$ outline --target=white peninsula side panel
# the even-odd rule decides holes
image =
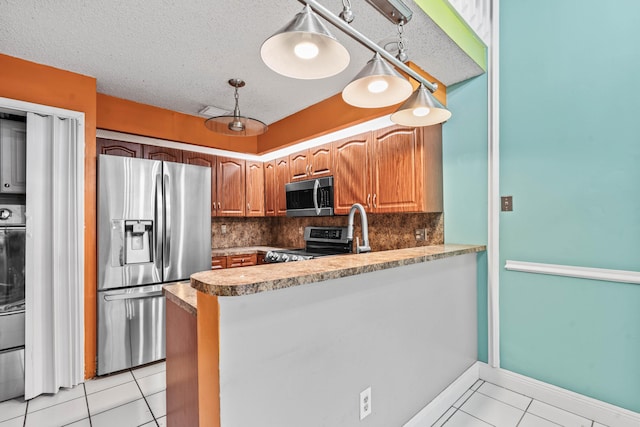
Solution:
[[[386,427],[403,425],[477,360],[476,273],[476,253],[463,255],[241,297],[220,297],[220,385],[221,425],[228,427],[259,425],[285,427],[350,426],[359,424],[359,394],[371,386],[372,414],[362,421],[362,425]]]

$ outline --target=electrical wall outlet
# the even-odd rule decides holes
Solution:
[[[366,417],[371,414],[372,410],[371,401],[371,387],[366,388],[368,389],[363,390],[360,394],[360,420],[362,420]]]
[[[427,238],[427,229],[425,228],[415,229],[415,237],[416,241],[425,241]]]
[[[221,234],[226,234],[227,232],[227,225],[223,224],[222,226],[221,224]]]

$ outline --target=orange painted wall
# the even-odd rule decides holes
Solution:
[[[85,246],[84,250],[85,264],[84,280],[85,284],[85,377],[89,378],[95,376],[96,334],[96,156],[95,152],[96,112],[96,80],[90,77],[0,54],[0,97],[8,98],[77,111],[85,112]]]
[[[265,153],[306,140],[323,135],[371,120],[395,112],[399,105],[395,105],[390,107],[370,109],[353,107],[344,102],[340,93],[270,125],[266,133],[258,137],[258,153]],[[438,83],[438,90],[433,94],[439,101],[446,105],[446,87],[440,82],[411,62],[408,66],[430,81]],[[409,79],[415,89],[419,85],[415,80]]]
[[[257,153],[257,137],[243,137],[223,136],[209,131],[204,125],[204,118],[189,115],[98,93],[97,98],[97,128],[128,133],[203,146],[247,153]]]

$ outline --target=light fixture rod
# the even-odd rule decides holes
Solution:
[[[436,91],[438,87],[436,83],[430,82],[412,69],[394,57],[394,56],[354,28],[315,0],[298,0],[302,3],[309,6],[319,15],[328,21],[340,30],[371,50],[378,53],[385,59],[399,69],[404,72],[417,81],[421,83],[431,91],[432,93]]]

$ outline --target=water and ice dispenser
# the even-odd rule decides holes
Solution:
[[[112,220],[112,231],[111,235],[112,245],[112,266],[122,266],[130,264],[150,263],[153,262],[153,249],[154,221],[150,220]]]

